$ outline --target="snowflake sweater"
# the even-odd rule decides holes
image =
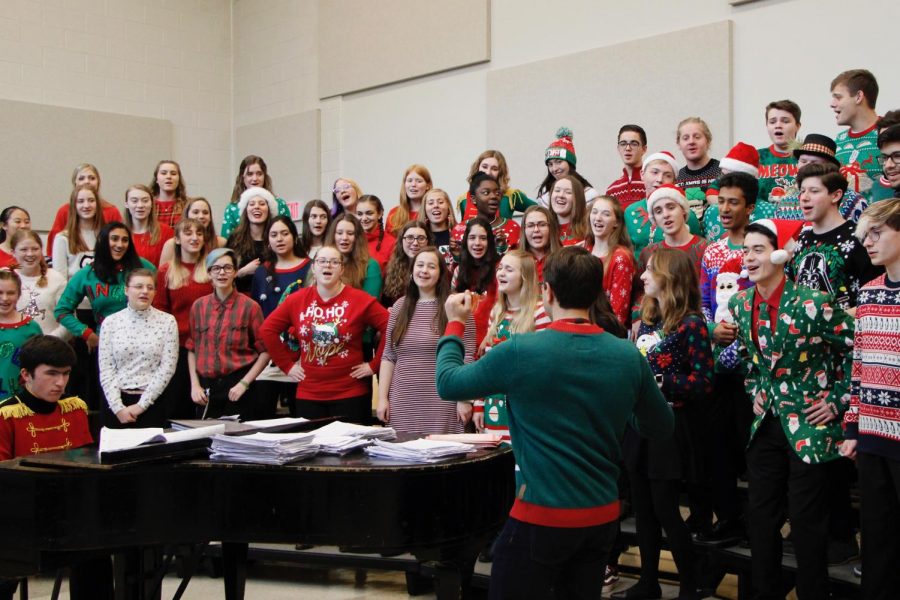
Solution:
[[[900,459],[900,369],[900,333],[900,282],[892,282],[884,275],[863,286],[859,294],[859,303],[856,315],[856,328],[853,355],[850,408],[844,416],[846,438],[858,440],[857,451],[883,456],[896,461]]]

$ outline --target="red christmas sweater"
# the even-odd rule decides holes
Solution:
[[[511,219],[503,218],[498,223],[492,224],[492,229],[495,239],[496,247],[499,255],[504,255],[508,250],[518,248],[521,235],[521,229],[518,223]],[[466,223],[458,223],[451,231],[451,240],[462,245],[465,233]]]
[[[158,240],[155,244],[150,244],[150,233],[132,233],[131,238],[138,255],[154,265],[154,266],[159,267],[160,256],[165,242],[174,236],[174,232],[172,228],[160,222],[160,234]]]
[[[195,265],[190,263],[183,263],[189,272],[188,283],[177,289],[170,289],[167,285],[167,274],[171,263],[164,263],[157,273],[157,291],[152,306],[162,311],[173,315],[177,322],[179,338],[179,345],[183,348],[190,334],[190,327],[189,318],[192,305],[198,299],[214,292],[211,283],[198,283],[193,280],[193,276]]]
[[[396,241],[395,236],[385,232],[379,248],[379,231],[376,227],[372,232],[366,234],[366,238],[368,243],[368,250],[370,257],[375,259],[381,269],[382,273],[384,275],[386,267],[394,248]]]
[[[87,416],[87,405],[77,397],[64,398],[55,404],[38,400],[23,390],[20,394],[0,402],[0,461],[22,456],[30,456],[42,453],[72,449],[91,444],[93,440],[89,431]],[[29,407],[19,396],[24,397],[34,408]]]
[[[351,369],[363,362],[362,336],[367,327],[373,327],[381,336],[376,355],[369,365],[374,374],[378,372],[384,347],[388,313],[372,296],[361,290],[346,285],[337,296],[323,301],[316,286],[299,290],[286,298],[265,320],[259,332],[272,360],[286,374],[298,360],[298,353],[291,351],[280,338],[281,333],[288,331],[296,338],[300,346],[299,357],[305,376],[297,387],[297,399],[327,401],[354,397],[369,394],[370,390],[365,379],[356,379],[350,376]]]

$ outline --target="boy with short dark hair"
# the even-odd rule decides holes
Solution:
[[[617,139],[617,150],[624,164],[623,175],[609,185],[606,191],[606,195],[615,198],[619,203],[623,210],[632,204],[645,198],[645,188],[641,174],[642,162],[647,149],[647,138],[645,130],[641,126],[633,124],[626,124],[620,128]]]
[[[718,519],[712,530],[698,534],[697,541],[713,543],[743,536],[742,509],[736,480],[745,470],[744,452],[752,416],[744,386],[744,373],[735,343],[737,328],[731,319],[720,318],[723,311],[727,314],[727,306],[719,306],[718,301],[726,299],[716,292],[721,288],[719,277],[730,278],[735,293],[741,280],[737,273],[722,273],[726,264],[742,261],[745,231],[754,210],[759,191],[757,179],[746,172],[731,172],[719,177],[717,196],[719,219],[727,233],[726,237],[712,243],[707,248],[701,261],[701,289],[702,309],[709,329],[716,361],[713,381],[715,402],[710,403],[709,420],[711,425],[708,438],[710,446],[708,452],[712,506]]]
[[[758,598],[782,598],[782,528],[785,513],[789,516],[797,563],[797,595],[800,600],[827,598],[827,539],[828,533],[827,464],[841,458],[837,450],[842,439],[841,418],[849,401],[850,370],[852,365],[853,318],[832,304],[827,294],[795,285],[784,275],[783,264],[788,260],[791,242],[801,226],[799,222],[763,219],[748,225],[744,241],[744,265],[754,286],[737,294],[729,301],[748,372],[746,388],[752,398],[755,417],[747,450],[748,480],[748,532],[751,546],[752,580]]]
[[[765,148],[759,148],[759,195],[757,201],[773,204],[772,211],[766,215],[772,215],[778,198],[783,195],[798,171],[797,160],[792,151],[801,123],[801,109],[795,102],[786,99],[771,102],[766,106],[765,113],[766,129],[772,144]]]
[[[811,227],[804,229],[798,238],[796,251],[792,261],[787,265],[786,273],[796,284],[829,293],[838,307],[852,312],[857,303],[857,296],[860,286],[878,276],[882,270],[873,266],[860,242],[855,236],[855,224],[844,219],[840,214],[839,207],[848,184],[835,166],[828,164],[811,164],[802,167],[798,173],[797,180],[800,190],[800,206],[805,220],[811,223]]]
[[[0,402],[0,461],[18,457],[72,449],[91,444],[93,440],[89,429],[86,404],[77,397],[62,398],[73,366],[77,363],[76,355],[69,344],[54,336],[41,335],[30,338],[22,345],[18,357],[23,386],[17,394]],[[101,600],[112,597],[112,573],[109,559],[101,557],[81,561],[72,566],[70,581],[70,596],[75,599]],[[17,582],[0,579],[0,600],[12,599]]]
[[[883,173],[883,177],[893,192],[893,198],[900,198],[900,124],[896,124],[884,129],[879,135],[878,140],[878,144],[880,152],[879,159],[879,164]]]
[[[33,337],[24,343],[19,354],[20,372],[24,385],[19,393],[0,402],[0,460],[74,448],[90,444],[93,440],[88,427],[86,404],[78,397],[61,398],[76,360],[74,352],[69,345],[58,338],[46,335]]]
[[[836,156],[842,166],[841,171],[850,184],[850,189],[861,194],[871,203],[879,199],[873,196],[878,187],[877,183],[880,176],[880,169],[878,161],[877,130],[878,115],[875,110],[879,87],[874,75],[866,69],[855,69],[839,73],[831,83],[831,108],[835,114],[837,124],[849,127],[835,137],[837,148]]]
[[[863,559],[862,597],[872,600],[893,599],[900,583],[900,490],[900,440],[895,433],[900,427],[900,369],[897,358],[900,305],[900,202],[886,201],[872,205],[864,213],[856,230],[873,263],[886,269],[886,273],[863,286],[859,294],[852,371],[850,409],[844,414],[845,440],[841,446],[841,454],[857,460],[861,498],[860,517]]]

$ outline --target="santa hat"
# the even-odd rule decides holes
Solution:
[[[743,258],[739,255],[735,255],[725,261],[718,271],[717,276],[724,273],[737,274],[739,279],[740,280],[744,280],[748,278],[748,273],[743,265]],[[747,286],[740,284],[743,283],[739,281],[739,285],[742,289]]]
[[[663,184],[656,189],[649,197],[647,201],[647,210],[650,220],[655,222],[653,215],[653,208],[656,203],[666,199],[670,199],[680,204],[687,213],[691,210],[684,192],[681,188],[671,184]]]
[[[776,265],[786,263],[792,256],[797,237],[802,228],[802,221],[782,219],[761,219],[753,222],[752,225],[758,225],[763,227],[777,237],[777,248],[770,254],[770,261]]]
[[[742,172],[758,178],[759,174],[759,154],[756,148],[742,142],[738,142],[727,154],[720,162],[720,168],[735,172]]]
[[[545,152],[545,163],[553,159],[563,160],[568,162],[575,169],[577,159],[573,143],[573,133],[568,127],[560,127],[556,133],[557,138],[549,145]]]
[[[238,204],[239,214],[242,216],[251,198],[260,197],[266,200],[269,210],[269,219],[274,218],[278,213],[278,208],[276,200],[272,193],[266,189],[261,187],[249,187],[241,195]]]
[[[677,174],[679,166],[675,157],[671,152],[663,150],[645,156],[642,163],[642,170],[646,168],[649,163],[655,161],[660,160],[669,164]]]

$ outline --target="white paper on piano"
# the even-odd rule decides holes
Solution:
[[[278,426],[298,424],[308,422],[308,419],[300,417],[298,418],[284,417],[282,418],[276,418],[260,420],[244,421],[243,423],[254,427],[265,428]]]
[[[225,424],[219,424],[205,427],[178,431],[166,432],[161,428],[148,428],[114,429],[103,427],[100,433],[99,449],[101,453],[118,451],[148,444],[157,443],[178,442],[211,437],[225,432]]]

